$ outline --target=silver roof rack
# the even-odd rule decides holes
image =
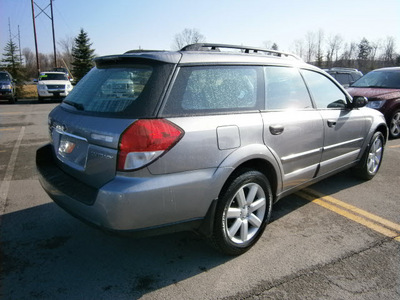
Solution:
[[[293,54],[280,51],[261,48],[252,47],[237,45],[222,44],[206,43],[197,43],[191,44],[186,46],[181,49],[181,51],[221,51],[221,48],[226,49],[236,49],[248,54],[251,53],[261,53],[281,57],[285,57],[294,58],[298,60],[302,60],[301,58]]]

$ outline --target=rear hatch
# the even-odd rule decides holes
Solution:
[[[94,188],[99,188],[114,178],[116,174],[120,136],[130,125],[138,119],[154,118],[159,107],[161,99],[174,68],[174,64],[131,55],[129,57],[123,56],[116,56],[97,59],[96,65],[78,84],[60,106],[56,107],[49,115],[49,130],[53,153],[60,168],[78,180]]]

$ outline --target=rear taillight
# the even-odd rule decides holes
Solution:
[[[118,165],[117,167],[119,171],[126,171],[138,169],[152,162],[174,146],[184,135],[184,131],[176,125],[164,119],[145,119],[141,120],[137,120],[125,130],[120,139],[118,157]]]

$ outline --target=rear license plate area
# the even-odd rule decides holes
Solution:
[[[86,139],[76,136],[63,133],[60,133],[59,142],[57,150],[57,156],[59,160],[75,169],[82,171],[86,168],[88,149],[88,143]]]

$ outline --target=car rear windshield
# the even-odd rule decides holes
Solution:
[[[154,116],[155,110],[159,99],[172,69],[172,65],[158,63],[142,64],[130,64],[104,65],[93,68],[76,86],[64,101],[64,103],[68,104],[83,112],[101,114],[112,115],[118,117],[127,117],[134,118]]]

